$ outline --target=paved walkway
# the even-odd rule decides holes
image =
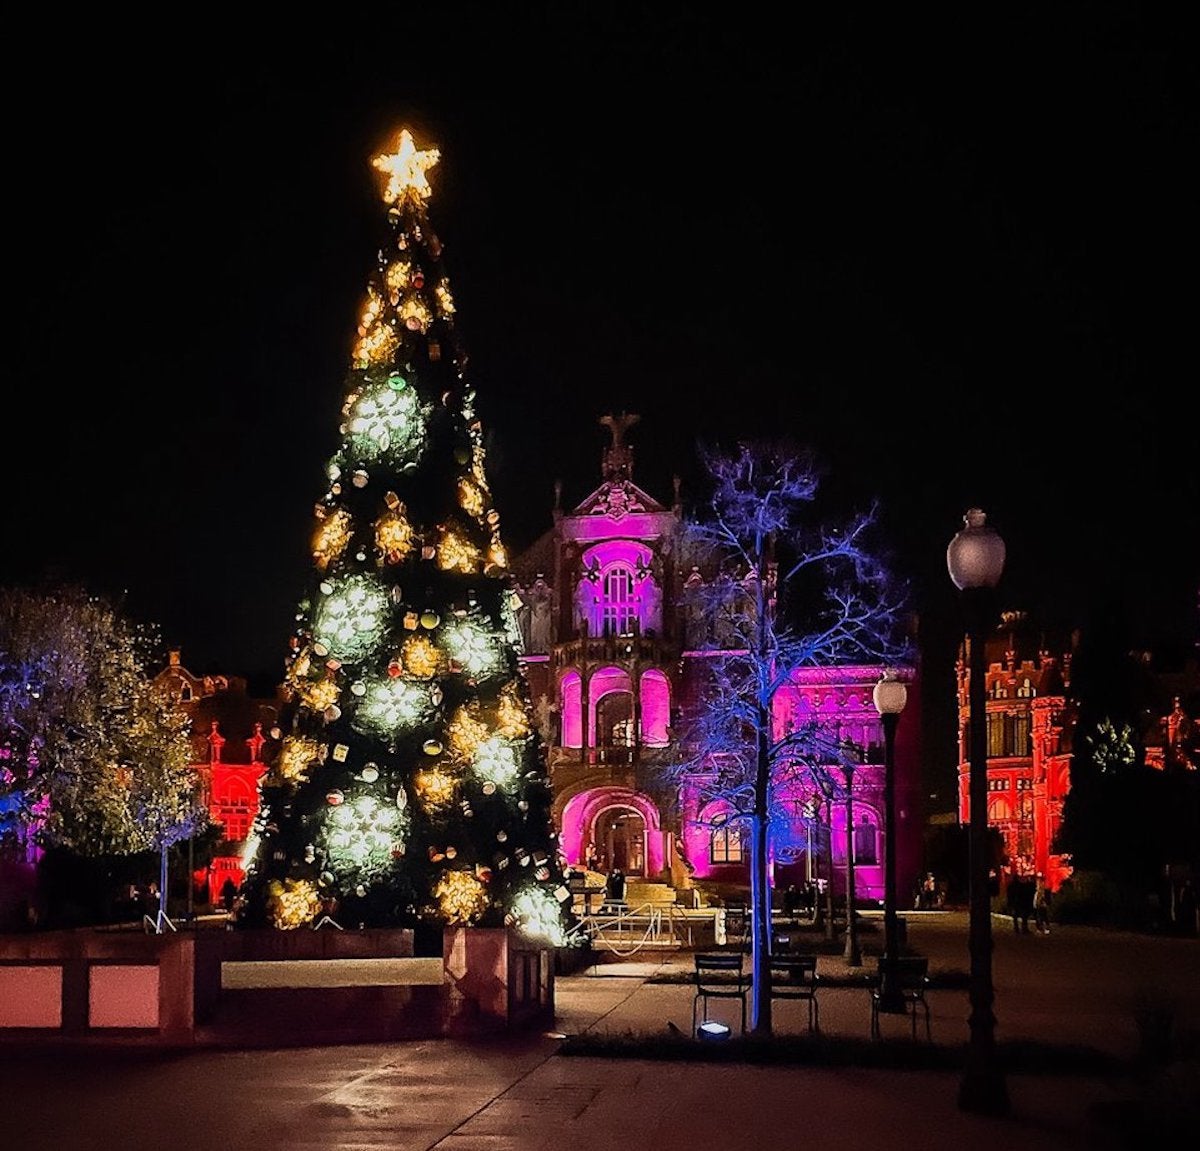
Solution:
[[[1200,940],[1112,933],[1084,927],[1056,927],[1051,935],[1015,934],[1007,917],[993,916],[993,980],[995,991],[996,1038],[1089,1047],[1126,1060],[1138,1055],[1142,1039],[1138,1018],[1157,1008],[1171,1011],[1178,1029],[1200,1032]],[[691,954],[672,954],[599,965],[570,980],[559,980],[555,999],[566,1033],[665,1034],[672,1024],[686,1032],[691,1028],[692,990],[687,984],[665,985],[647,981],[656,977],[686,977],[691,971]],[[969,971],[966,913],[938,912],[906,916],[911,946],[929,959],[931,974],[949,973],[964,981]],[[869,1033],[869,997],[865,989],[830,985],[820,992],[822,1031],[831,1035],[867,1038]],[[934,1042],[950,1045],[968,1042],[969,1003],[964,986],[929,992]],[[850,969],[841,955],[820,955],[817,971],[838,983],[873,973],[881,939],[881,922],[868,915],[863,935],[864,966]],[[772,1006],[775,1033],[800,1034],[807,1030],[807,1007],[799,1002],[777,1002]],[[911,1035],[906,1017],[885,1015],[881,1020],[884,1038]],[[712,1013],[726,1023],[737,1023],[737,1003],[712,1001]]]
[[[202,1051],[170,1056],[148,1051],[0,1051],[0,1101],[4,1103],[3,1145],[30,1151],[221,1151],[246,1146],[261,1151],[557,1151],[578,1146],[593,1151],[674,1151],[751,1146],[757,1151],[792,1151],[807,1146],[829,1151],[876,1151],[887,1146],[1042,1151],[1133,1147],[1103,1109],[1126,1105],[1135,1089],[1151,1099],[1187,1089],[1187,1083],[1060,1076],[1009,1076],[1010,1116],[984,1119],[956,1108],[957,1073],[675,1063],[563,1055],[559,1040],[536,1035],[483,1043],[438,1041],[284,1050]],[[1181,1027],[1200,1024],[1200,943],[1064,929],[1048,937],[1006,935],[996,920],[997,1038],[1033,1035],[1054,1042],[1095,1041],[1117,1054],[1136,1050],[1138,1027],[1124,1016],[1146,998],[1172,1004]],[[649,981],[661,961],[627,963],[558,979],[556,1027],[562,1032],[652,1033],[690,1024],[691,990]],[[967,969],[965,916],[946,915],[910,925],[910,941],[946,971]],[[832,990],[821,1017],[827,1029],[866,1036],[866,992]],[[965,1036],[966,992],[934,991],[934,1041],[949,1043]],[[841,959],[822,956],[822,968],[838,970]]]

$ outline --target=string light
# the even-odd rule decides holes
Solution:
[[[442,665],[442,656],[435,644],[426,635],[414,635],[404,642],[402,653],[404,668],[409,674],[419,679],[429,679],[435,677]]]
[[[438,545],[438,566],[443,571],[457,571],[467,574],[474,574],[478,569],[480,550],[452,528],[445,528]]]
[[[319,745],[315,739],[300,736],[288,735],[282,742],[277,769],[282,778],[294,783],[307,782],[309,777],[307,773],[311,764],[317,761]]]
[[[379,583],[370,577],[355,575],[331,582],[323,582],[320,590],[325,594],[316,611],[313,630],[315,640],[341,659],[354,659],[367,653],[378,640],[388,605],[388,595]]]
[[[391,733],[410,729],[433,712],[428,688],[405,678],[389,678],[367,680],[364,695],[353,720],[353,726],[357,729],[385,736]]]
[[[443,916],[450,924],[469,924],[481,918],[488,908],[488,899],[486,887],[472,874],[463,870],[453,870],[445,873],[438,881],[434,889],[434,896],[438,901]]]
[[[280,881],[272,881],[267,887],[267,909],[274,926],[282,930],[292,930],[310,923],[320,911],[321,900],[315,886],[307,880],[290,878]]]
[[[313,536],[312,549],[314,560],[320,570],[325,570],[339,559],[344,552],[351,537],[352,516],[344,507],[328,511],[320,508],[318,512],[319,522]]]
[[[455,789],[455,779],[437,767],[417,773],[414,780],[414,788],[419,798],[427,809],[433,810],[447,806],[453,801]]]

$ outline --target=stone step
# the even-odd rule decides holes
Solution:
[[[674,904],[676,900],[675,889],[669,885],[662,882],[629,880],[626,886],[626,903],[631,907],[637,907],[647,903],[654,904]]]

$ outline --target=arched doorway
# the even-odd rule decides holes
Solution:
[[[631,807],[608,807],[597,815],[593,823],[591,841],[595,844],[599,870],[607,873],[618,868],[628,876],[643,876],[646,872],[646,823],[641,813]]]
[[[583,867],[590,856],[596,861],[596,870],[608,870],[600,861],[601,850],[608,851],[608,834],[613,833],[613,857],[623,852],[625,861],[638,864],[637,875],[657,878],[672,865],[671,836],[663,831],[661,814],[654,801],[643,794],[626,787],[604,786],[581,791],[561,801],[561,809],[554,819],[561,830],[561,843],[564,857],[571,866]],[[640,825],[628,816],[640,816]],[[622,864],[622,870],[629,874],[630,870]]]

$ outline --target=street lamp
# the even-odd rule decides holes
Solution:
[[[885,943],[878,1008],[880,1012],[903,1013],[906,1009],[903,994],[898,982],[896,961],[899,955],[899,948],[896,894],[896,834],[894,749],[896,728],[907,699],[907,688],[891,670],[884,672],[873,691],[873,702],[882,722],[885,739]]]
[[[806,830],[806,882],[811,886],[814,882],[816,877],[813,854],[814,846],[814,837],[817,813],[817,802],[814,797],[810,797],[803,805],[802,815]]]
[[[846,790],[846,911],[847,921],[844,956],[847,966],[858,967],[863,964],[857,929],[855,910],[855,879],[853,805],[853,776],[857,764],[847,757],[842,764]],[[856,749],[848,745],[847,749],[850,754],[854,754]]]
[[[969,989],[969,1043],[965,1073],[959,1087],[958,1106],[964,1110],[992,1115],[1005,1114],[1010,1109],[1006,1083],[996,1059],[994,1033],[991,920],[988,853],[985,631],[994,607],[993,590],[1000,579],[1005,559],[1005,544],[999,535],[987,525],[985,513],[974,507],[965,514],[964,525],[947,547],[947,562],[950,578],[960,591],[968,631],[969,653],[969,940],[970,962]]]

